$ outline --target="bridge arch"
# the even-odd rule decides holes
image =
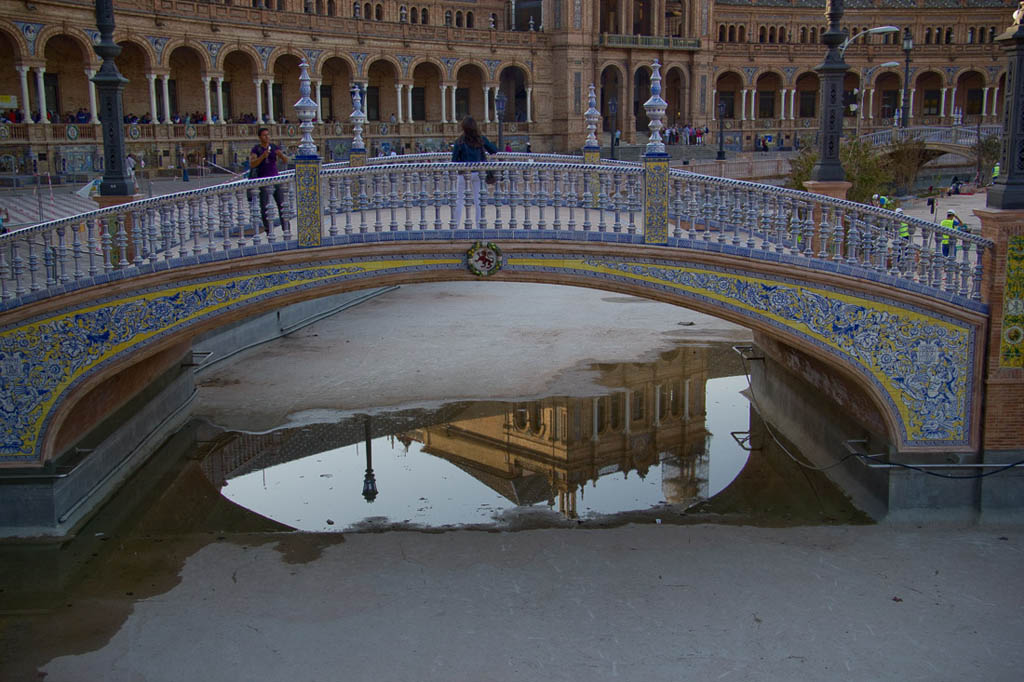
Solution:
[[[978,405],[971,403],[980,378],[980,354],[974,352],[986,320],[982,314],[966,312],[954,319],[942,303],[928,303],[908,292],[886,292],[871,283],[826,272],[798,274],[784,264],[757,262],[725,254],[662,248],[517,241],[505,255],[506,265],[492,279],[579,286],[635,295],[700,311],[754,330],[816,358],[857,385],[877,407],[892,442],[901,450],[969,449],[976,441]],[[12,400],[26,402],[7,412],[0,462],[38,464],[59,454],[57,444],[73,444],[64,427],[80,402],[105,381],[145,359],[188,343],[191,338],[235,321],[303,300],[347,291],[391,285],[476,279],[465,266],[465,242],[425,242],[333,247],[236,260],[155,273],[127,282],[108,298],[98,302],[85,291],[47,300],[0,333],[3,349],[46,347],[45,357],[36,358],[38,371],[56,378],[47,394],[19,392]]]

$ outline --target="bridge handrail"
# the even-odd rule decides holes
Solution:
[[[800,200],[830,206],[890,220],[933,230],[979,247],[990,248],[994,246],[993,241],[964,231],[946,228],[936,223],[886,209],[848,200],[835,198],[800,190],[772,185],[699,174],[681,169],[670,169],[670,175],[675,176],[691,177],[707,183],[728,186],[755,188],[759,191],[771,195],[786,196]]]
[[[539,238],[644,243],[645,211],[645,166],[628,160],[585,164],[582,156],[505,154],[480,163],[452,163],[444,153],[377,158],[367,165],[329,164],[321,169],[323,216],[321,237],[335,244],[382,239],[371,233],[421,230],[421,238],[457,239],[460,230],[532,231]],[[736,246],[738,254],[775,260],[784,251],[811,269],[837,270],[827,262],[841,262],[844,273],[869,277],[876,271],[905,282],[924,295],[965,302],[980,299],[982,255],[993,243],[988,239],[875,207],[796,190],[675,169],[669,171],[668,195],[669,247],[725,250]],[[24,228],[0,237],[0,311],[69,290],[165,268],[247,256],[299,247],[293,227],[296,203],[294,172],[270,178],[244,179],[113,206]],[[280,227],[260,231],[262,205],[280,217]],[[257,190],[274,185],[284,188],[283,201],[270,201],[269,193]],[[462,205],[484,207],[463,212]]]

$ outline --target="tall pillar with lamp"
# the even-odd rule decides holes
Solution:
[[[905,68],[900,120],[902,128],[907,128],[910,116],[910,83],[909,85],[910,74],[911,52],[913,48],[913,39],[909,27],[905,27],[903,36],[902,47],[905,54]]]

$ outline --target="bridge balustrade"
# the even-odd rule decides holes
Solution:
[[[889,128],[864,135],[860,138],[874,146],[885,146],[895,142],[916,139],[926,143],[941,144],[972,147],[978,143],[979,131],[982,139],[989,136],[1002,134],[1002,125],[986,125],[979,128],[972,127],[944,126],[919,126],[904,128]]]
[[[624,161],[587,165],[577,156],[502,154],[497,161],[476,164],[450,163],[444,153],[375,158],[366,167],[332,163],[322,168],[323,246],[400,240],[537,239],[645,244],[645,172],[642,165]],[[672,168],[668,184],[668,247],[735,253],[748,258],[801,264],[805,267],[904,286],[919,293],[949,301],[979,299],[984,251],[993,243],[979,237],[862,204],[772,186],[702,175]],[[296,217],[294,176],[290,172],[273,179],[245,180],[138,201],[25,228],[0,237],[0,310],[7,310],[65,292],[135,277],[150,272],[301,248],[292,224]],[[261,232],[260,188],[282,184],[286,198],[279,216],[275,201],[266,202],[276,222],[269,232]],[[909,236],[900,237],[901,223],[907,223]],[[458,212],[458,204],[481,209]]]

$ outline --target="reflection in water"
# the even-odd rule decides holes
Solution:
[[[366,521],[367,509],[354,503],[345,482],[357,478],[365,454],[364,498],[375,503],[370,521],[427,526],[492,523],[496,517],[521,508],[546,505],[570,519],[645,509],[665,504],[684,509],[717,493],[743,468],[747,454],[728,432],[747,429],[748,403],[740,392],[747,386],[743,377],[709,380],[709,355],[720,374],[736,372],[734,358],[718,346],[686,346],[663,354],[653,363],[600,364],[601,383],[609,387],[607,394],[594,397],[552,397],[517,403],[481,402],[450,404],[436,411],[408,411],[282,430],[263,435],[233,434],[202,464],[213,481],[223,484],[226,497],[265,516],[302,529],[322,530],[351,527]],[[708,431],[707,403],[713,404],[715,430]],[[377,499],[376,474],[385,482],[386,494]],[[375,448],[379,454],[375,473],[371,454]]]

